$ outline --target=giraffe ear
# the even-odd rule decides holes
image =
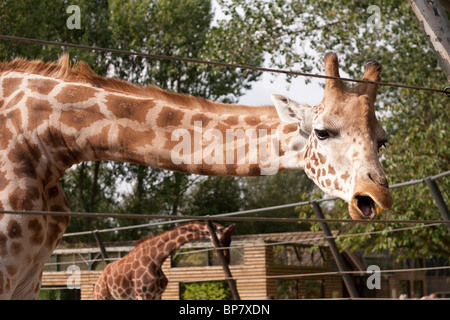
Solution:
[[[229,234],[231,237],[231,234],[234,229],[236,225],[234,224],[232,224],[222,229],[223,234]]]
[[[272,101],[274,104],[281,122],[282,121],[289,124],[297,123],[303,131],[309,134],[312,128],[312,108],[305,104],[301,104],[282,95],[277,94],[273,94],[271,97]]]

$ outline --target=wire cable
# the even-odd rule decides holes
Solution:
[[[265,72],[308,77],[327,79],[339,79],[343,81],[362,83],[367,83],[400,88],[425,91],[439,93],[443,93],[448,97],[450,97],[450,87],[447,87],[442,90],[438,89],[394,83],[372,81],[338,77],[323,75],[308,73],[297,71],[252,66],[214,61],[209,61],[190,58],[177,57],[157,54],[137,52],[126,50],[100,47],[83,45],[63,42],[52,41],[5,35],[0,35],[0,39],[5,40],[44,45],[72,48],[117,54],[143,57],[148,58],[162,60],[167,60],[216,66]]]

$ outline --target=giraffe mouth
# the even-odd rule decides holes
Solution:
[[[360,211],[360,212],[365,219],[369,219],[374,218],[377,212],[376,213],[375,202],[370,197],[366,196],[356,196],[357,206]]]
[[[358,195],[353,198],[350,212],[353,219],[373,219],[376,217],[377,213],[375,202],[370,196],[360,195]]]

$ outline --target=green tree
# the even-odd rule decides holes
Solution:
[[[68,29],[66,23],[71,14],[67,9],[72,3],[68,1],[28,1],[7,1],[0,1],[0,33],[14,36],[25,37],[104,47],[111,47],[111,33],[108,28],[109,14],[108,1],[102,0],[85,1],[81,0],[76,3],[80,8],[80,21],[81,29]],[[112,211],[114,200],[117,196],[117,187],[110,182],[117,180],[114,178],[115,172],[114,165],[101,162],[76,166],[68,171],[62,182],[70,205],[73,211],[97,212],[106,211]],[[108,68],[108,54],[83,50],[69,49],[52,46],[43,46],[11,41],[0,41],[0,53],[2,59],[9,60],[18,57],[48,61],[55,60],[64,52],[68,52],[73,60],[82,60],[88,63],[96,73],[105,74]],[[91,218],[74,218],[67,231],[79,231],[85,229],[100,228],[111,225],[109,221],[98,221]],[[79,238],[76,240],[80,241],[87,238]]]
[[[181,293],[181,299],[184,300],[228,300],[232,299],[231,291],[226,282],[197,282],[193,283],[188,283],[182,284]]]
[[[333,50],[339,54],[341,68],[351,77],[360,78],[365,59],[377,59],[383,66],[382,81],[442,89],[448,83],[424,34],[421,30],[408,2],[400,1],[380,1],[376,3],[375,11],[368,10],[369,4],[363,1],[303,1],[304,10],[298,20],[304,21],[312,51],[311,58],[299,64],[306,63],[318,71],[325,51]],[[408,90],[381,86],[375,108],[389,135],[389,146],[381,155],[387,176],[391,184],[422,178],[449,170],[449,128],[448,98],[443,95],[428,92]],[[437,227],[408,230],[392,233],[383,233],[371,236],[342,238],[339,242],[342,248],[364,248],[368,251],[377,251],[387,249],[399,255],[399,259],[433,255],[450,257],[448,229],[443,225]],[[380,213],[382,218],[397,219],[442,219],[441,215],[435,205],[426,185],[393,190],[394,206],[391,210]],[[344,227],[347,233],[391,230],[405,225],[379,224],[353,225]],[[438,183],[445,199],[449,198],[450,178],[439,179]],[[338,202],[343,217],[347,218],[345,206],[342,202]]]
[[[107,0],[80,0],[76,2],[81,11],[80,18],[81,29],[69,29],[66,24],[72,13],[67,13],[67,8],[74,3],[72,1],[64,0],[55,1],[47,0],[34,1],[30,0],[17,1],[11,0],[0,1],[0,30],[2,34],[14,36],[34,38],[53,41],[58,41],[102,47],[110,47],[111,43],[111,33],[108,27],[108,22],[110,18]],[[68,51],[73,59],[86,61],[97,72],[102,74],[107,71],[107,54],[83,50],[61,48],[54,46],[45,46],[2,40],[0,44],[0,54],[2,59],[9,60],[16,57],[35,59],[41,59],[47,61],[58,59],[62,52]]]
[[[278,19],[283,19],[283,6],[261,11],[262,17],[250,22],[243,17],[236,19],[227,17],[213,21],[214,14],[210,0],[150,0],[132,1],[120,0],[112,1],[102,0],[90,1],[80,0],[74,3],[80,7],[81,29],[68,29],[66,23],[71,14],[66,11],[72,3],[66,0],[56,1],[0,1],[0,33],[17,36],[153,53],[164,55],[255,65],[262,65],[270,48],[278,48],[276,33],[285,28],[272,28],[271,11],[275,10]],[[81,164],[69,170],[63,180],[64,188],[73,211],[157,213],[177,214],[188,211],[185,204],[186,194],[197,181],[207,182],[194,176],[126,164],[102,162]],[[261,72],[209,66],[182,62],[149,59],[133,56],[126,56],[50,46],[45,46],[8,41],[0,41],[0,53],[5,60],[20,56],[32,59],[55,60],[63,52],[68,52],[73,60],[84,60],[98,73],[111,75],[141,84],[153,83],[167,90],[196,95],[215,100],[234,102],[260,76]],[[72,219],[68,232],[135,224],[143,221],[114,221],[110,219],[83,219]],[[235,2],[223,3],[221,8],[224,12],[234,12]],[[141,232],[127,231],[118,237],[137,237]],[[207,183],[227,186],[227,179],[219,183],[219,177]],[[114,234],[104,234],[105,240],[113,239]],[[232,200],[227,203],[239,204],[239,199]],[[205,208],[197,206],[196,210],[205,212]],[[206,205],[210,201],[196,199]],[[295,13],[288,13],[291,20]],[[258,14],[253,9],[250,14]],[[77,241],[86,241],[85,237]],[[255,26],[250,30],[245,28]]]
[[[200,181],[192,188],[190,196],[190,203],[188,209],[192,215],[212,215],[239,211],[242,207],[243,202],[242,197],[242,193],[243,191],[238,178],[234,177],[206,177]]]
[[[136,3],[125,1],[116,1],[111,3],[111,29],[118,47],[123,47],[140,52],[149,52],[169,56],[175,56],[209,60],[224,54],[217,51],[214,43],[218,41],[218,32],[233,33],[229,26],[225,24],[220,27],[212,26],[213,13],[210,1],[193,0],[189,1],[166,0],[154,1],[147,0]],[[149,59],[138,57],[121,57],[112,61],[115,73],[128,80],[141,83],[150,83],[171,91],[191,94],[211,99],[230,101],[240,94],[243,87],[248,87],[250,82],[256,80],[260,73],[256,72],[244,73],[238,70],[230,69],[225,70],[201,65],[182,62]],[[147,206],[145,212],[150,213],[157,209],[159,213],[174,215],[190,211],[185,208],[186,192],[198,180],[197,176],[125,164],[132,178],[129,182],[133,184],[133,194],[126,194],[125,211],[136,208],[142,213],[143,204]],[[238,52],[231,54],[235,63],[247,64],[246,56],[255,60],[262,60],[262,53],[251,49],[252,55],[241,56]],[[157,172],[158,180],[146,180],[141,177],[152,176]],[[228,41],[229,50],[242,44]]]
[[[309,200],[314,183],[307,178],[304,172],[298,171],[286,171],[271,176],[253,177],[243,178],[245,190],[244,197],[245,205],[245,209],[254,209],[275,206]],[[243,234],[296,231],[308,230],[310,226],[303,224],[299,224],[252,222],[241,223],[236,231]],[[295,218],[299,216],[297,210],[305,211],[304,206],[298,209],[293,207],[254,214],[255,217],[261,216],[268,217],[288,217]]]

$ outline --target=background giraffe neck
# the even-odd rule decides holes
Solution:
[[[152,237],[146,241],[145,238],[142,242],[138,242],[146,249],[143,250],[148,250],[150,256],[155,257],[155,263],[157,266],[161,266],[167,257],[186,243],[197,239],[209,237],[209,232],[206,223],[189,223],[167,231],[160,235]],[[156,247],[156,253],[151,251]]]

